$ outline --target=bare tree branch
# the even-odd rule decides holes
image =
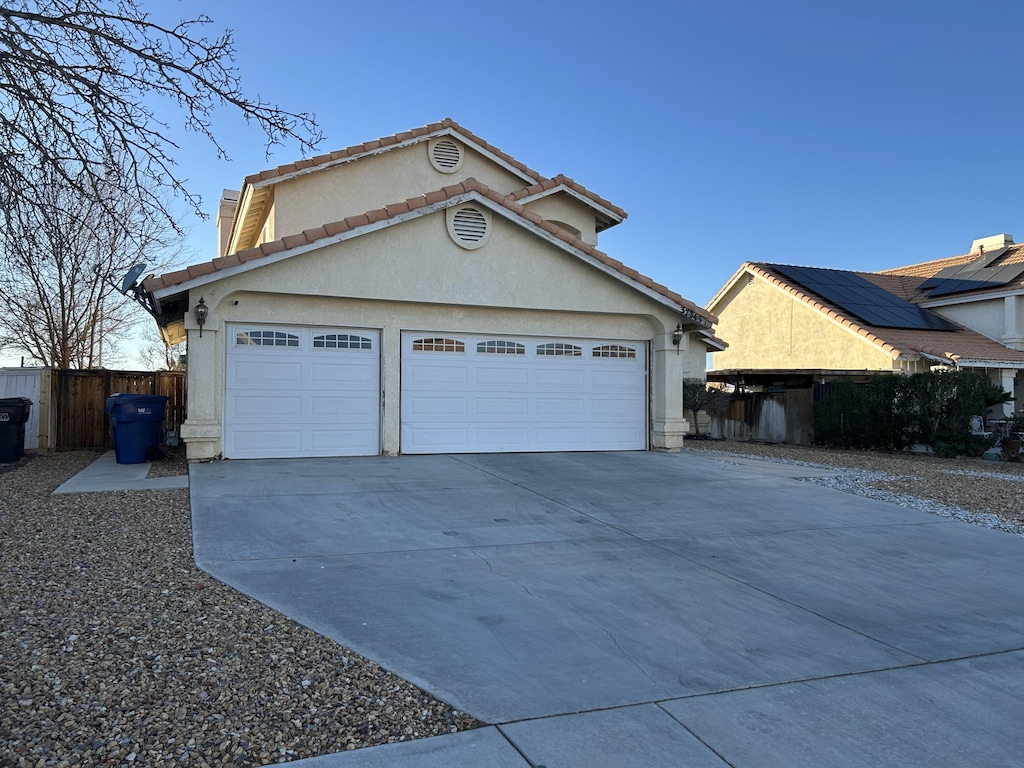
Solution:
[[[185,128],[207,137],[221,158],[228,154],[213,132],[213,116],[220,107],[232,108],[263,131],[268,154],[273,146],[294,141],[303,154],[315,148],[322,137],[312,114],[289,112],[258,97],[245,96],[234,61],[234,43],[229,30],[211,38],[204,33],[213,22],[206,16],[169,25],[160,23],[143,10],[140,0],[8,0],[0,10],[0,209],[10,208],[16,199],[44,206],[47,191],[36,187],[35,169],[47,165],[49,180],[78,185],[80,197],[102,203],[111,186],[110,158],[119,158],[118,191],[133,194],[145,212],[173,221],[164,203],[169,189],[202,216],[201,201],[178,175],[169,125],[155,110],[157,104],[170,102],[183,116]]]
[[[145,260],[155,271],[165,267],[175,258],[178,237],[166,218],[153,218],[120,183],[117,163],[107,163],[108,186],[101,188],[102,202],[80,197],[78,180],[67,166],[58,173],[49,164],[36,169],[31,176],[36,199],[20,199],[0,213],[0,348],[20,351],[36,362],[60,368],[90,368],[113,362],[111,353],[117,341],[127,338],[143,310],[111,285],[111,278],[119,280],[133,264]]]

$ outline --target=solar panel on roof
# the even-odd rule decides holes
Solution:
[[[931,289],[928,295],[929,299],[945,295],[994,287],[999,287],[1005,284],[1005,282],[967,280],[961,279],[950,279],[941,281]]]
[[[813,293],[847,313],[871,325],[877,326],[923,330],[958,330],[957,326],[928,310],[922,308],[890,292],[855,273],[841,270],[771,264],[767,265],[792,282]]]
[[[1005,285],[1024,274],[1024,262],[997,266],[992,266],[1000,257],[1008,251],[1010,247],[1002,247],[989,252],[983,253],[969,263],[945,268],[923,282],[918,286],[920,290],[929,291],[929,297],[932,297]]]

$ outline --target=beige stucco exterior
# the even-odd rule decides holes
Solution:
[[[782,372],[815,371],[840,373],[881,372],[918,373],[942,364],[937,358],[910,351],[900,354],[853,329],[782,287],[747,269],[742,269],[709,307],[718,317],[717,334],[728,341],[729,348],[712,354],[711,372]],[[1024,297],[1011,296],[973,297],[928,304],[938,314],[1014,349],[1024,350]],[[1018,368],[1002,367],[998,360],[989,362],[970,360],[965,365],[982,370],[1005,390],[1014,394],[1018,406],[1024,399],[1024,383],[1017,383]],[[1009,403],[999,407],[1002,416],[1011,413],[1015,406]]]
[[[757,275],[743,274],[715,306],[719,319],[716,334],[730,343],[728,349],[714,353],[712,368],[718,370],[730,369],[803,370],[819,369],[861,371],[907,370],[906,366],[881,347]]]
[[[442,173],[429,162],[427,140],[397,148],[357,161],[352,161],[312,173],[303,174],[276,184],[274,191],[273,229],[279,233],[296,233],[413,197],[472,177],[501,193],[509,193],[530,183],[491,161],[455,139],[451,139],[463,152],[462,166],[454,173]]]
[[[937,302],[928,305],[941,314],[960,324],[973,329],[1014,349],[1024,350],[1024,296],[1016,295],[1006,295],[987,298],[975,298],[969,302]]]
[[[584,242],[593,245],[597,245],[598,238],[593,210],[578,200],[565,193],[548,195],[525,203],[524,207],[539,214],[546,219],[558,224],[566,224],[572,233]]]
[[[189,411],[182,433],[191,459],[214,458],[223,452],[225,324],[238,322],[286,325],[319,325],[382,330],[381,360],[382,409],[381,450],[386,456],[400,453],[400,336],[403,331],[475,332],[560,337],[626,339],[644,342],[650,353],[649,410],[650,443],[654,448],[677,449],[689,428],[682,408],[682,378],[704,375],[705,346],[687,335],[678,347],[672,344],[672,332],[680,318],[678,310],[605,269],[585,262],[578,253],[542,232],[493,211],[490,237],[483,247],[468,251],[452,241],[442,208],[343,241],[293,251],[280,259],[268,258],[196,282],[189,290],[188,307],[203,297],[210,310],[201,339],[193,317],[187,314]],[[280,211],[316,194],[278,196],[274,206]]]

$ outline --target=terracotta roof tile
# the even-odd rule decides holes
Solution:
[[[443,187],[440,191],[445,194],[446,198],[466,192],[467,190],[466,186],[461,182]],[[466,181],[473,181],[472,178]]]
[[[203,276],[207,274],[211,274],[216,271],[214,265],[210,262],[203,263],[190,266],[187,269],[190,279]]]
[[[554,177],[509,194],[510,199],[517,202],[521,199],[552,190],[563,185],[571,189],[595,203],[615,213],[619,218],[624,219],[628,217],[626,211],[607,200],[597,195],[563,174],[559,174]]]
[[[257,251],[264,256],[272,255],[283,251],[293,246],[286,245],[287,238],[283,240],[272,241],[261,244],[258,248],[252,249]],[[304,236],[301,240],[305,240]]]
[[[319,227],[306,230],[301,233],[305,236],[308,242],[312,242],[316,240],[321,239],[328,235],[324,226]]]
[[[410,208],[409,204],[405,201],[394,203],[390,203],[385,206],[384,207],[389,217],[408,212]]]
[[[437,202],[473,191],[492,200],[524,219],[542,227],[559,239],[628,277],[703,318],[710,324],[717,322],[717,318],[711,313],[664,286],[637,272],[592,246],[577,239],[560,228],[542,219],[535,213],[512,201],[502,194],[492,195],[493,190],[474,179],[468,179],[463,183],[451,185],[436,192],[385,206],[358,216],[310,230],[303,234],[287,236],[280,240],[264,243],[257,248],[251,248],[235,254],[241,263],[312,243],[324,238],[365,225],[391,218],[425,202],[428,196],[436,198],[438,194],[443,195]],[[190,279],[188,269],[161,276],[158,287],[169,287],[186,282]],[[157,284],[158,278],[153,278],[153,285]],[[348,222],[359,220],[358,224]],[[211,262],[210,271],[214,269]]]
[[[965,265],[979,257],[978,252],[883,271],[875,274],[904,278],[907,292],[906,298],[916,303],[925,303],[931,300],[927,291],[921,291],[916,287],[926,279],[949,267]],[[993,294],[1003,293],[1008,290],[1024,290],[1024,273],[1017,278],[999,286],[961,292],[937,298],[979,297]],[[993,262],[991,266],[1002,266],[1024,263],[1024,244],[1010,246],[1007,251]]]
[[[244,183],[251,184],[285,176],[299,170],[304,170],[376,150],[397,145],[405,141],[413,140],[449,128],[467,141],[498,157],[530,178],[541,182],[545,177],[496,147],[490,144],[448,117],[442,121],[330,152],[313,158],[286,164],[270,169],[264,170],[246,177]]]
[[[162,276],[162,279],[165,285],[172,285],[184,282],[191,278],[187,269],[183,269],[172,272]]]
[[[950,266],[959,266],[968,263],[975,258],[978,254],[967,254],[899,267],[881,271],[877,274],[886,274],[912,276],[927,278]]]
[[[345,227],[347,229],[352,229],[371,223],[369,218],[365,213],[355,216],[346,217],[344,221]],[[328,234],[332,234],[337,233],[331,231],[331,225],[327,225]]]
[[[231,267],[240,265],[242,263],[236,254],[229,254],[229,255],[215,259],[213,262],[218,270],[226,269]]]
[[[270,254],[264,252],[263,248],[259,246],[255,247],[236,252],[236,254],[242,263],[261,258]]]

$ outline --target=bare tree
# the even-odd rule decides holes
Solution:
[[[693,430],[697,432],[698,414],[702,410],[708,413],[717,413],[725,411],[730,401],[730,394],[721,389],[708,386],[705,380],[697,378],[685,378],[683,382],[683,395],[684,409],[690,410],[693,416]]]
[[[153,322],[144,324],[142,335],[141,358],[147,370],[158,371],[182,371],[186,368],[182,357],[186,350],[185,341],[178,344],[168,344],[157,330],[157,326]]]
[[[158,269],[172,262],[178,237],[166,218],[153,219],[120,184],[117,163],[108,162],[105,178],[99,181],[103,201],[80,197],[78,191],[79,178],[67,167],[56,173],[49,164],[31,171],[34,199],[16,199],[0,213],[0,348],[22,352],[36,363],[62,368],[97,368],[113,360],[117,343],[127,337],[143,310],[111,285],[111,278],[120,279],[134,263],[143,261]]]
[[[170,103],[184,118],[185,128],[209,138],[220,157],[228,156],[213,134],[213,116],[219,107],[231,108],[264,131],[268,154],[272,146],[295,141],[304,155],[322,139],[312,114],[288,112],[259,98],[251,99],[244,95],[234,61],[235,47],[229,30],[207,38],[208,16],[164,24],[144,12],[141,0],[6,0],[0,8],[0,209],[12,206],[15,200],[46,207],[48,188],[39,186],[38,168],[46,168],[46,184],[59,177],[82,198],[105,205],[110,189],[109,158],[121,158],[125,172],[116,178],[121,191],[135,196],[143,213],[175,222],[164,202],[169,188],[203,217],[201,198],[189,192],[176,170],[169,124],[157,111],[157,105]]]

